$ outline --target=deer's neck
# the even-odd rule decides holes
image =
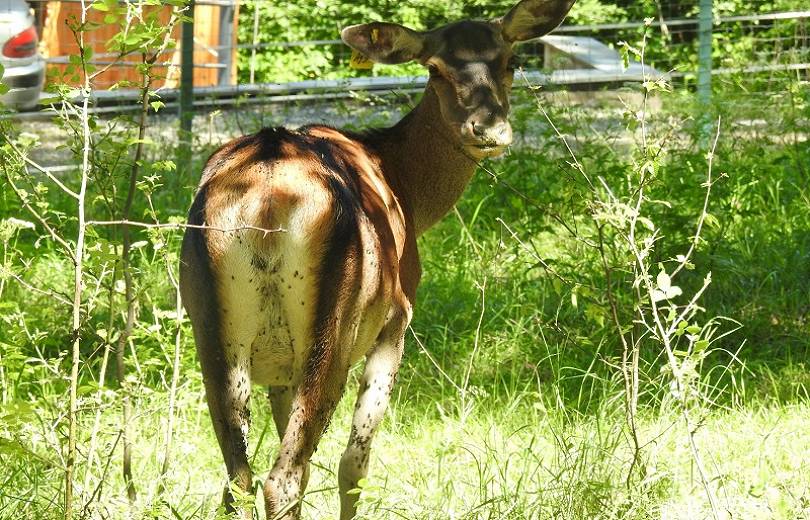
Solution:
[[[437,96],[432,87],[428,86],[420,103],[395,126],[382,132],[378,137],[377,148],[381,158],[384,172],[392,188],[406,210],[411,212],[417,236],[433,225],[446,215],[463,193],[477,167],[477,163],[462,151],[455,133],[444,123]]]

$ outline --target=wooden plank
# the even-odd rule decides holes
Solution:
[[[194,60],[195,64],[215,64],[219,62],[218,52],[216,48],[219,36],[219,6],[203,5],[197,7],[195,13],[195,28],[194,32],[195,46]],[[217,69],[196,68],[194,74],[194,86],[213,86],[217,84]]]
[[[61,55],[61,46],[58,34],[58,22],[61,18],[61,9],[62,3],[57,1],[49,1],[46,6],[46,16],[43,25],[41,37],[43,53],[46,58],[52,56],[57,56]]]
[[[76,85],[81,84],[81,78],[66,77],[67,57],[78,54],[78,45],[66,22],[72,18],[79,19],[81,15],[81,3],[50,1],[47,5],[47,11],[42,31],[43,53],[46,58],[60,58],[61,63],[49,63],[47,67],[49,80]],[[205,64],[216,64],[218,60],[215,48],[219,33],[218,6],[197,6],[198,15],[194,38],[198,47],[195,52],[195,62]],[[110,41],[120,30],[119,24],[103,24],[104,13],[93,9],[88,12],[88,20],[99,23],[101,27],[84,33],[85,45],[93,49],[95,67],[100,68],[114,59],[108,45]],[[115,65],[96,78],[95,87],[103,89],[116,84],[125,87],[138,87],[142,79],[135,65],[141,62],[141,55],[131,55],[120,60],[128,64]],[[163,77],[154,82],[154,87],[176,87],[179,80],[179,44],[177,49],[173,49],[160,56],[158,61],[170,65],[155,68],[156,75]],[[217,69],[195,69],[195,86],[213,86],[217,84]],[[146,9],[160,9],[159,18],[160,22],[168,25],[171,15],[171,6],[150,7]],[[179,25],[171,32],[174,39],[179,41],[180,29]]]
[[[238,61],[237,52],[238,36],[240,3],[239,5],[238,1],[234,9],[232,33],[231,64],[230,85],[237,85]]]

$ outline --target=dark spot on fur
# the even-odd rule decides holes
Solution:
[[[258,255],[254,255],[251,260],[251,266],[260,271],[266,271],[268,266],[267,261]]]

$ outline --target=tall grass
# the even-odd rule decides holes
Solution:
[[[519,140],[507,156],[485,164],[454,211],[419,242],[425,271],[393,403],[374,448],[371,474],[363,486],[360,518],[454,519],[541,518],[799,518],[810,513],[808,373],[810,266],[810,160],[802,118],[774,106],[764,127],[753,129],[733,113],[721,113],[722,127],[712,156],[714,175],[708,179],[708,159],[684,93],[622,91],[584,95],[550,92],[517,92],[513,119]],[[92,226],[88,232],[88,273],[78,377],[76,505],[79,515],[94,518],[218,518],[225,475],[205,404],[188,324],[183,321],[173,449],[167,459],[165,447],[177,318],[173,286],[165,268],[177,260],[179,233],[133,230],[131,261],[138,312],[125,355],[130,377],[122,385],[99,373],[105,358],[121,336],[124,286],[112,273],[120,264],[120,239],[113,229]],[[41,223],[31,218],[25,205],[37,208],[60,235],[75,231],[71,201],[58,195],[41,175],[25,173],[22,158],[38,145],[35,137],[2,123],[8,143],[0,147],[6,188],[0,195],[2,257],[1,298],[0,518],[61,518],[69,354],[71,334],[63,293],[70,284],[71,263]],[[195,179],[171,179],[164,149],[146,143],[143,180],[132,213],[145,220],[177,221],[189,203]],[[348,434],[352,400],[344,398],[316,455],[304,511],[308,518],[333,517],[338,503],[335,470]],[[88,207],[90,221],[106,219],[105,196],[127,183],[119,148],[99,145]],[[256,475],[267,474],[277,443],[261,390],[255,387],[250,445]],[[210,114],[208,132],[199,135],[197,163],[223,138],[268,122],[265,113],[252,118],[241,112],[236,125],[223,115]],[[140,493],[131,505],[120,467],[122,390],[131,400],[132,477]],[[357,104],[330,107],[329,117],[365,122]],[[138,128],[118,121],[95,121],[97,133],[123,124],[123,139]],[[681,293],[654,302],[653,294],[677,285]],[[668,335],[652,326],[654,315],[675,328]],[[776,122],[795,121],[785,132],[765,131]],[[367,119],[380,120],[380,108],[369,103]],[[648,93],[663,107],[650,111]],[[347,394],[355,391],[356,371]]]

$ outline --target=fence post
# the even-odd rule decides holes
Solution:
[[[218,50],[220,59],[218,61],[224,67],[219,69],[218,80],[218,85],[230,85],[233,66],[233,32],[235,9],[233,2],[228,4],[221,4],[219,8],[219,41]]]
[[[179,116],[180,122],[178,160],[178,173],[182,179],[189,179],[192,167],[191,163],[192,127],[194,112],[193,106],[194,68],[194,18],[195,0],[189,0],[189,7],[187,13],[188,19],[183,21],[181,39],[181,70],[179,100]]]
[[[698,56],[698,74],[697,91],[700,116],[700,126],[704,145],[708,146],[709,137],[711,133],[711,120],[710,111],[712,92],[711,86],[712,66],[712,26],[713,22],[712,5],[712,0],[700,0],[698,20],[699,25],[698,30],[699,41]]]

